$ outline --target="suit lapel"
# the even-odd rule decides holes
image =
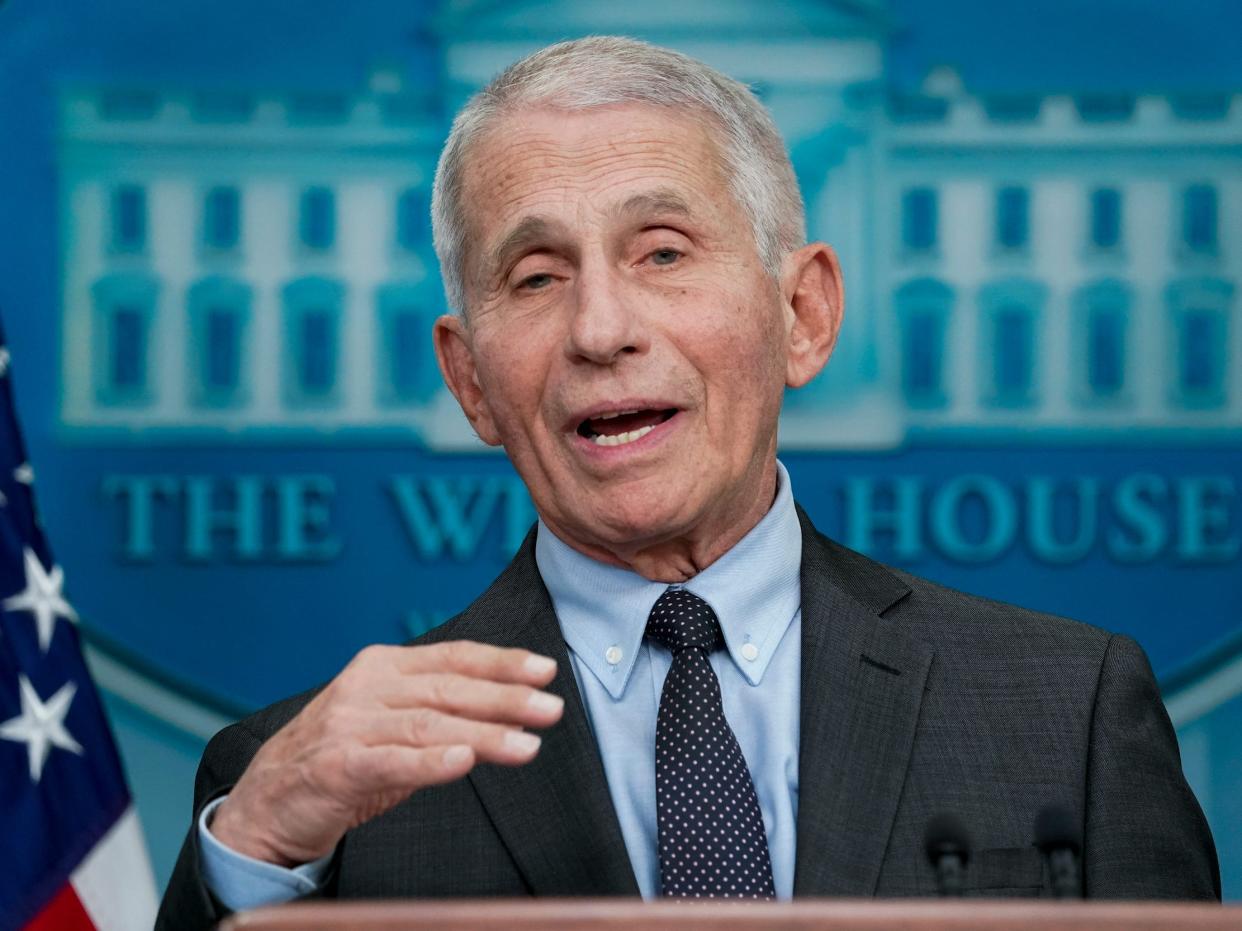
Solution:
[[[507,571],[471,608],[471,626],[477,624],[489,642],[528,649],[557,659],[558,673],[549,690],[566,700],[562,720],[544,733],[541,751],[533,761],[521,767],[479,766],[468,777],[533,894],[547,896],[596,895],[639,895],[593,734],[586,715],[554,609],[534,563],[533,531]]]
[[[901,580],[878,564],[821,537],[800,510],[803,527],[802,628],[799,795],[794,893],[800,896],[873,896],[906,774],[932,650],[880,615],[910,591]]]

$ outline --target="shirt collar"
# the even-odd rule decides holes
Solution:
[[[778,460],[778,490],[771,509],[737,544],[703,571],[681,586],[704,599],[717,614],[732,661],[752,685],[758,685],[800,605],[801,528],[794,505],[788,472]],[[594,560],[564,543],[539,521],[535,553],[537,567],[548,590],[565,640],[570,650],[587,666],[614,699],[622,698],[643,639],[648,615],[668,584],[650,581],[631,571]]]

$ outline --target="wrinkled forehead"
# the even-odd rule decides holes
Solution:
[[[462,213],[467,226],[467,267],[473,267],[517,227],[546,219],[549,213],[568,213],[589,206],[593,216],[610,217],[643,206],[689,210],[719,208],[722,197],[733,200],[718,130],[711,118],[691,110],[642,104],[625,104],[570,111],[546,106],[521,108],[498,118],[473,142],[464,159],[462,178]]]

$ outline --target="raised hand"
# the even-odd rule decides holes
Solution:
[[[333,850],[345,832],[387,810],[421,788],[462,778],[478,762],[520,766],[536,756],[542,739],[523,728],[550,726],[561,718],[563,699],[542,690],[555,676],[555,660],[525,651],[459,641],[412,647],[372,646],[361,651],[302,711],[262,746],[209,825],[213,835],[231,849],[284,867],[309,862]]]

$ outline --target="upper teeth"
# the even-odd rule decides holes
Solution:
[[[631,415],[637,413],[637,410],[629,410],[625,411],[620,411],[613,413],[606,413],[598,415],[599,416],[595,419],[604,420],[612,419],[624,415]]]
[[[607,446],[615,446],[630,443],[644,436],[654,429],[654,425],[647,425],[632,431],[615,435],[595,435],[590,438],[596,445]]]

